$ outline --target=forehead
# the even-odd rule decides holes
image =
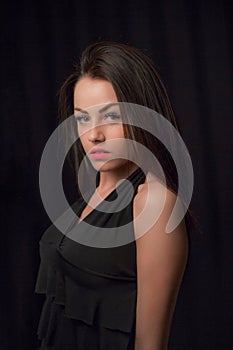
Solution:
[[[74,89],[74,108],[86,109],[90,108],[94,106],[118,101],[113,87],[111,83],[105,80],[101,79],[95,79],[88,77],[84,77],[77,82]]]

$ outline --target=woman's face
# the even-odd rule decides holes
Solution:
[[[82,77],[76,84],[74,91],[74,112],[77,123],[78,133],[83,147],[87,156],[96,170],[107,171],[122,167],[127,164],[127,159],[121,158],[123,154],[127,158],[124,131],[117,98],[115,92],[111,83],[102,79],[95,79],[88,77]]]

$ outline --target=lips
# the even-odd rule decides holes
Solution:
[[[109,157],[110,152],[102,148],[93,148],[90,153],[90,156],[92,159],[97,161],[100,160],[100,161]]]
[[[89,153],[92,154],[99,154],[106,153],[110,153],[110,152],[104,149],[100,148],[96,148],[92,149],[93,150]]]

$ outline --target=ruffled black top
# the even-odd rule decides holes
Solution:
[[[35,293],[42,293],[46,295],[37,330],[38,338],[41,342],[40,350],[134,350],[136,312],[137,290],[136,243],[134,239],[124,245],[100,248],[81,244],[78,240],[74,240],[68,237],[68,229],[65,235],[59,231],[55,225],[51,225],[45,232],[40,241],[40,251],[41,261],[36,284]],[[137,191],[137,186],[145,181],[145,176],[141,168],[137,168],[127,179],[133,186],[133,195],[128,204],[122,210],[115,212],[106,212],[100,211],[102,203],[97,206],[83,221],[100,227],[110,228],[128,224],[130,235],[134,234],[133,225],[133,199]],[[72,207],[73,211],[79,216],[86,205],[85,199],[81,198]],[[125,198],[128,194],[127,181],[123,181],[117,188]],[[117,196],[116,188],[104,199],[110,204]],[[77,225],[77,232],[88,235],[87,228],[83,228],[82,221]],[[75,225],[72,221],[69,229]]]

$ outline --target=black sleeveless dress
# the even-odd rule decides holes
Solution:
[[[41,261],[35,289],[35,293],[44,293],[46,296],[37,330],[37,334],[40,341],[40,350],[134,350],[137,291],[136,243],[133,239],[129,243],[116,247],[102,248],[83,245],[66,236],[58,230],[55,225],[51,225],[45,232],[40,241],[40,251]],[[82,220],[86,222],[103,227],[117,227],[130,223],[130,234],[134,236],[133,223],[133,199],[136,194],[138,185],[145,182],[145,175],[139,166],[127,179],[133,186],[133,196],[124,209],[113,213],[98,211],[101,207],[102,202],[89,214]],[[81,197],[72,207],[73,211],[80,216],[87,203]],[[118,187],[124,198],[128,193],[128,187],[123,185],[128,182],[123,180]],[[104,199],[110,203],[118,196],[116,188]],[[82,221],[76,226],[81,230]]]

